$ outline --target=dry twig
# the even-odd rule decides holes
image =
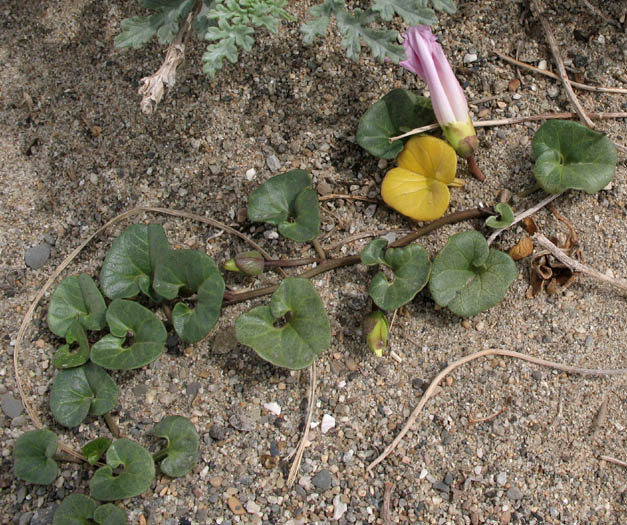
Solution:
[[[287,486],[288,488],[292,486],[298,473],[307,441],[313,415],[315,402],[316,376],[315,362],[310,365],[310,384],[307,413],[304,430],[297,448],[294,457],[289,473],[287,481]]]
[[[493,52],[503,60],[516,66],[524,68],[554,79],[560,80],[560,77],[551,71],[542,69],[520,61],[514,58],[496,51]],[[584,90],[595,92],[622,94],[627,94],[627,89],[625,88],[606,87],[600,86],[594,86],[573,81],[570,81],[571,86]]]
[[[473,418],[472,415],[469,417],[468,424],[472,425],[480,423],[488,422],[494,419],[503,413],[507,408],[511,402],[511,398],[509,396],[505,401],[503,407],[496,412],[488,416],[479,418]]]
[[[558,363],[535,357],[522,353],[508,350],[492,349],[487,349],[464,357],[454,362],[448,366],[437,375],[424,393],[418,404],[397,436],[375,460],[366,468],[370,472],[388,456],[392,453],[414,424],[418,416],[428,401],[432,396],[443,379],[454,370],[464,364],[483,357],[494,355],[506,356],[564,371],[572,374],[589,375],[620,375],[627,374],[627,369],[597,369],[581,368]]]
[[[548,113],[536,115],[514,117],[501,119],[485,120],[472,122],[474,127],[490,127],[517,124],[526,122],[557,119],[571,119],[579,116],[575,113],[569,112],[562,112],[558,113]],[[392,142],[417,134],[436,129],[440,126],[437,124],[431,124],[420,128],[416,128],[398,136],[390,137],[389,141]],[[604,119],[627,118],[627,112],[602,112],[600,113],[588,113],[587,116],[593,119]],[[625,146],[615,143],[616,147],[625,152]]]
[[[587,0],[581,0],[591,12],[599,17],[607,23],[611,24],[620,29],[622,29],[620,23],[608,16],[596,6],[592,4]]]
[[[609,456],[603,455],[602,454],[599,458],[607,462],[611,463],[627,468],[627,462]]]
[[[390,525],[391,523],[390,507],[391,497],[395,484],[391,482],[386,482],[382,507],[382,517],[384,525]]]
[[[529,209],[516,215],[512,224],[505,228],[498,229],[491,233],[487,240],[488,245],[491,245],[492,243],[500,233],[509,228],[515,224],[534,214],[541,209],[546,206],[562,194],[552,194],[547,197],[541,201],[536,205]]]
[[[151,76],[142,78],[142,84],[137,92],[143,96],[140,105],[142,112],[146,114],[152,114],[164,96],[166,85],[169,89],[175,85],[177,68],[184,61],[185,53],[185,42],[191,26],[193,19],[202,5],[202,1],[198,1],[194,7],[188,14],[185,20],[180,26],[176,35],[168,47],[164,61],[160,68]]]
[[[540,246],[551,253],[554,257],[567,266],[574,272],[578,272],[610,284],[624,291],[627,291],[627,281],[604,274],[585,265],[568,256],[547,238],[543,234],[539,232],[533,235],[533,240]]]
[[[604,392],[602,398],[600,406],[594,419],[592,425],[592,441],[596,438],[600,429],[605,422],[607,415],[608,401],[608,397],[607,392]]]
[[[544,11],[541,6],[539,0],[529,0],[532,10],[543,26],[544,31],[555,62],[557,66],[559,74],[567,95],[574,107],[582,122],[591,129],[595,127],[591,119],[587,116],[585,111],[581,105],[573,90],[561,57],[559,47],[548,21],[544,15]]]

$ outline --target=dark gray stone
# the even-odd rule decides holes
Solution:
[[[272,172],[276,172],[280,170],[281,166],[281,164],[278,158],[273,154],[269,154],[266,159],[266,163],[268,167]]]
[[[517,487],[513,486],[508,490],[507,495],[507,497],[512,500],[519,500],[523,498],[523,495],[521,491]]]
[[[23,407],[22,403],[20,399],[14,397],[12,393],[8,392],[1,396],[0,403],[1,407],[6,416],[12,419],[20,416],[23,412]]]
[[[436,481],[433,485],[434,489],[447,494],[450,492],[450,488],[445,482],[441,481]]]
[[[29,511],[20,515],[18,522],[18,525],[28,525],[31,521],[33,514],[33,512]]]
[[[234,428],[242,432],[249,432],[254,430],[254,424],[252,420],[246,416],[239,414],[234,414],[229,417],[229,424]]]
[[[30,522],[30,525],[49,525],[53,522],[53,518],[56,511],[58,507],[58,504],[52,504],[48,506],[38,510],[34,514]]]
[[[51,254],[51,249],[50,245],[44,242],[44,243],[39,244],[32,247],[27,250],[25,256],[25,262],[27,266],[33,269],[38,269],[44,266]]]
[[[324,469],[318,472],[311,480],[312,484],[320,491],[324,491],[329,490],[332,486],[333,479],[331,474],[328,470]]]
[[[215,440],[220,441],[226,439],[227,435],[227,429],[225,426],[218,424],[212,424],[209,430],[209,436]]]
[[[189,396],[194,397],[196,396],[200,389],[202,385],[200,382],[193,382],[189,384],[188,384],[186,388],[186,391]]]

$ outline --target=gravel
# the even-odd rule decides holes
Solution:
[[[317,387],[314,421],[333,413],[337,426],[326,434],[311,428],[296,486],[285,486],[291,458],[304,428],[309,373],[276,369],[236,342],[232,323],[244,310],[267,303],[267,297],[226,307],[211,335],[193,346],[171,338],[171,348],[149,368],[111,372],[121,391],[114,415],[123,434],[155,448],[151,428],[167,414],[190,417],[202,437],[199,464],[182,480],[158,475],[153,492],[121,502],[132,523],[308,523],[330,523],[343,502],[347,508],[337,523],[377,523],[387,481],[395,483],[390,502],[392,521],[401,523],[619,523],[627,513],[624,469],[597,459],[601,453],[624,459],[627,444],[626,378],[579,377],[505,358],[481,359],[457,369],[426,407],[394,454],[367,475],[366,466],[395,438],[431,380],[448,363],[484,348],[510,349],[578,366],[624,368],[627,318],[624,294],[581,277],[565,292],[528,299],[529,260],[517,261],[519,276],[500,305],[464,323],[445,309],[436,309],[426,289],[397,312],[389,341],[398,357],[377,359],[363,346],[360,327],[374,270],[358,264],[321,275],[312,280],[327,308],[333,334],[332,346],[316,361]],[[256,47],[208,81],[199,68],[207,43],[190,39],[176,82],[152,117],[139,112],[136,89],[141,78],[157,70],[166,50],[155,41],[141,50],[114,50],[112,43],[123,18],[145,13],[136,2],[51,1],[44,3],[3,2],[0,24],[0,160],[2,183],[0,195],[0,386],[17,400],[12,358],[17,331],[33,297],[69,253],[106,222],[134,206],[156,206],[188,211],[218,220],[251,237],[275,258],[316,257],[309,244],[288,242],[272,227],[247,221],[245,206],[251,191],[274,174],[293,169],[309,169],[321,195],[349,195],[321,200],[322,243],[331,258],[358,253],[371,238],[360,236],[368,232],[399,232],[416,226],[384,206],[353,198],[378,198],[382,177],[395,163],[374,158],[355,145],[356,128],[362,112],[393,87],[408,87],[422,95],[427,89],[415,76],[390,63],[379,64],[365,51],[357,64],[345,59],[339,36],[304,47],[297,23],[282,24],[278,35],[255,32]],[[497,50],[555,71],[542,31],[522,2],[460,0],[457,15],[443,15],[435,29],[468,97],[473,118],[491,119],[572,110],[559,82],[522,70],[516,91],[508,88],[519,72],[493,55]],[[451,211],[492,203],[503,188],[511,192],[515,210],[526,208],[543,198],[539,193],[519,197],[533,182],[532,139],[541,122],[477,129],[482,144],[477,159],[488,179],[482,184],[468,176],[463,159],[457,166],[465,187],[451,189]],[[545,2],[571,78],[597,85],[627,85],[627,34],[593,16],[581,1]],[[556,208],[574,225],[586,264],[627,278],[627,168],[622,153],[613,187],[593,196],[573,191],[556,200]],[[0,410],[0,523],[14,523],[29,512],[37,523],[49,523],[62,494],[88,493],[92,468],[63,463],[62,486],[36,487],[14,478],[12,452],[16,437],[34,427],[25,412],[12,419]],[[47,331],[45,316],[50,289],[28,326],[18,361],[27,400],[44,423],[75,449],[109,432],[101,418],[90,418],[75,430],[62,429],[49,415],[49,388],[56,371],[50,361],[61,341]],[[205,250],[218,264],[251,247],[217,227],[147,212],[130,220],[163,224],[173,247]],[[129,221],[106,228],[69,267],[62,276],[86,272],[96,277],[107,247]],[[626,111],[624,96],[576,91],[588,111]],[[442,228],[419,241],[433,258],[450,234],[484,225],[474,221]],[[278,281],[276,272],[257,277],[226,276],[228,289],[256,289]],[[546,210],[536,215],[537,224],[549,237],[563,236],[568,229]],[[617,142],[626,143],[625,120],[599,120],[597,128]],[[42,242],[53,247],[39,270],[25,264],[25,253]],[[508,251],[524,233],[515,226],[496,241],[494,247]],[[607,417],[593,440],[589,426],[607,393]],[[624,11],[624,2],[595,2],[616,21]],[[320,0],[289,3],[300,20]],[[241,432],[232,425],[231,416],[249,418],[253,429]],[[233,496],[245,512],[236,517],[226,502]],[[262,408],[271,400],[282,407],[279,417]],[[437,482],[449,486],[449,493],[434,489]],[[24,500],[17,504],[19,488],[27,488]],[[468,420],[493,417],[471,425]]]
[[[51,246],[46,243],[41,243],[31,247],[26,251],[25,256],[25,264],[32,269],[38,269],[44,266],[50,257],[51,253]]]
[[[12,393],[6,393],[1,396],[0,401],[0,405],[5,415],[11,419],[16,418],[22,414],[24,410],[22,403],[20,399],[15,397]]]

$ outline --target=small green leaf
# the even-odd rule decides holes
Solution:
[[[425,0],[375,0],[372,5],[372,9],[379,12],[384,20],[388,21],[393,20],[395,13],[402,17],[406,24],[412,26],[421,24],[430,26],[437,23],[437,17],[432,9],[425,7]]]
[[[454,14],[456,11],[455,1],[451,0],[430,0],[434,8],[439,11],[443,11],[449,14]]]
[[[570,121],[552,120],[543,124],[532,140],[535,162],[534,175],[541,187],[548,193],[560,193],[570,189],[580,189],[591,195],[605,187],[615,176],[617,159],[616,148],[609,138],[578,123]]]
[[[317,193],[311,188],[312,182],[310,174],[302,170],[291,170],[291,171],[274,176],[253,191],[248,202],[248,218],[254,222],[264,222],[278,226],[279,231],[282,235],[298,242],[304,242],[312,240],[318,235],[320,227],[320,214]]]
[[[92,440],[82,447],[81,452],[91,465],[93,465],[99,461],[113,441],[109,438],[103,437]]]
[[[154,361],[164,352],[167,332],[161,320],[151,311],[136,302],[120,299],[116,299],[109,306],[106,317],[111,333],[105,336],[94,344],[91,351],[91,361],[107,369],[124,370],[138,368]],[[130,346],[124,346],[127,335],[132,335],[132,342]]]
[[[151,288],[151,284],[155,269],[158,263],[169,250],[168,243],[164,230],[160,225],[154,224],[145,225],[141,224],[136,224],[128,227],[113,243],[104,260],[100,274],[100,282],[104,294],[111,299],[135,297],[140,291],[155,300],[159,299]]]
[[[514,221],[514,214],[512,208],[508,204],[504,203],[499,203],[495,206],[495,210],[499,215],[499,217],[493,216],[488,217],[485,222],[486,226],[496,229],[506,228],[510,226]]]
[[[92,278],[86,274],[68,277],[61,282],[52,295],[48,309],[47,321],[49,329],[58,336],[63,337],[75,319],[79,320],[86,329],[96,331],[105,327],[105,317],[106,305],[103,297]]]
[[[361,118],[358,128],[356,138],[359,145],[374,156],[387,159],[394,159],[403,149],[405,141],[399,140],[390,143],[389,139],[416,128],[437,122],[429,99],[415,95],[412,91],[398,88],[391,91],[371,106]]]
[[[60,347],[55,354],[53,358],[53,363],[56,368],[70,368],[80,366],[86,363],[89,359],[90,349],[87,337],[85,330],[78,320],[79,319],[75,319],[67,331],[65,336],[67,344]],[[71,344],[78,343],[78,350],[71,349]]]
[[[73,493],[66,497],[59,506],[55,512],[52,525],[82,525],[92,523],[94,512],[99,505],[95,500],[83,494]]]
[[[97,470],[90,481],[90,490],[93,497],[102,501],[111,501],[133,497],[141,494],[149,488],[155,476],[155,467],[153,459],[149,452],[137,443],[123,437],[114,442],[107,451],[106,456],[107,465]],[[112,471],[120,467],[124,467],[122,472],[118,475]]]
[[[467,231],[451,236],[447,244],[434,260],[430,286],[432,297],[438,305],[447,307],[454,313],[463,317],[469,317],[490,308],[502,300],[508,288],[516,278],[517,274],[516,266],[510,255],[489,247],[485,239],[478,231]]]
[[[162,452],[166,456],[161,462],[160,467],[161,471],[171,477],[181,477],[190,472],[198,460],[199,452],[199,436],[193,424],[187,418],[180,416],[166,416],[153,428],[153,434],[167,440],[167,446]]]
[[[329,347],[331,340],[330,325],[322,301],[309,280],[300,278],[285,278],[273,295],[269,306],[256,307],[240,316],[235,322],[236,336],[239,342],[253,348],[259,356],[275,365],[291,369],[302,369],[310,365],[318,355]],[[284,321],[283,326],[276,326]]]
[[[362,264],[369,266],[381,264],[387,265],[385,258],[385,249],[388,243],[388,241],[384,239],[376,239],[368,243],[362,251],[360,255]]]
[[[127,519],[126,512],[122,509],[111,503],[106,503],[108,504],[100,505],[94,512],[93,517],[94,521],[100,525],[127,525]]]
[[[48,429],[40,429],[26,432],[18,437],[13,448],[15,475],[20,479],[36,484],[47,485],[51,483],[56,479],[58,470],[56,462],[52,459],[57,450],[57,435]]]
[[[394,273],[394,280],[390,283],[383,272],[378,272],[371,281],[369,293],[375,303],[380,308],[387,311],[392,311],[411,301],[422,288],[427,284],[431,270],[431,264],[426,250],[417,244],[401,248],[388,248],[383,256],[383,250],[387,242],[383,239],[378,239],[369,243],[362,253],[362,262],[368,265],[383,264],[391,268]]]
[[[55,378],[51,389],[50,400],[51,411],[56,421],[62,425],[71,428],[79,425],[88,415],[97,416],[103,415],[115,407],[118,397],[118,389],[116,384],[102,368],[90,362],[80,367],[60,370]]]
[[[193,343],[202,340],[214,326],[220,314],[225,285],[223,279],[217,266],[211,258],[205,254],[194,250],[174,250],[169,253],[155,271],[154,288],[159,294],[168,299],[174,299],[181,293],[188,295],[196,293],[196,305],[193,309],[180,301],[173,309],[173,323],[176,331],[183,341]]]
[[[159,26],[160,16],[157,14],[146,16],[138,16],[122,20],[121,25],[122,32],[114,38],[114,46],[117,48],[127,48],[125,47],[139,48],[149,42],[156,33]]]

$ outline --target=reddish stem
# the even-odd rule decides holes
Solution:
[[[474,154],[467,158],[468,166],[471,173],[476,179],[480,181],[484,181],[485,177],[477,164],[475,160]]]

